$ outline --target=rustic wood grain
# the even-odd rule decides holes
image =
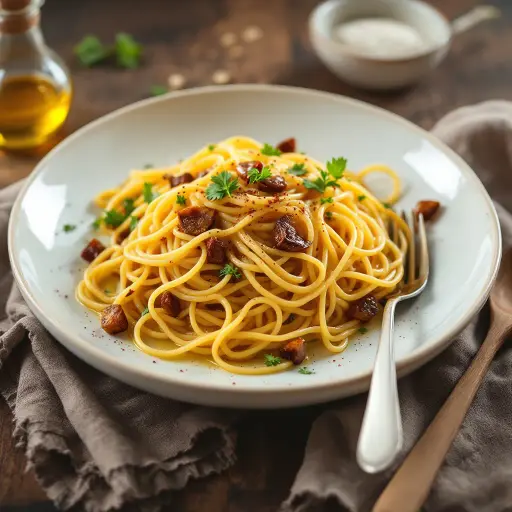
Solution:
[[[181,73],[186,79],[186,87],[212,84],[214,71],[224,70],[230,74],[232,82],[278,83],[313,88],[351,96],[391,110],[429,129],[442,115],[456,107],[493,98],[512,99],[512,2],[505,0],[490,1],[502,10],[502,18],[483,24],[455,38],[450,54],[435,72],[416,87],[395,93],[379,94],[357,90],[341,82],[326,69],[312,52],[307,33],[307,19],[317,0],[127,0],[48,0],[43,10],[42,24],[47,41],[70,65],[74,82],[74,99],[70,116],[63,131],[54,142],[101,115],[148,96],[151,85],[165,84],[169,73]],[[210,512],[271,512],[285,498],[302,459],[308,432],[306,427],[293,432],[283,431],[282,415],[315,418],[315,408],[283,412],[252,414],[242,429],[238,445],[239,463],[223,475],[192,483],[185,492],[173,498],[176,510],[191,512],[206,510]],[[0,401],[0,508],[7,504],[25,505],[46,499],[30,472],[25,473],[25,460],[12,443],[12,417],[5,404]],[[136,70],[120,70],[105,66],[89,69],[82,69],[73,58],[73,47],[82,36],[93,33],[110,42],[118,30],[131,33],[145,45],[144,66]],[[53,143],[27,154],[0,154],[0,188],[26,176]],[[476,0],[431,1],[451,20],[481,2]],[[240,43],[242,31],[249,25],[260,26],[265,33],[262,39],[252,43]],[[219,41],[226,32],[234,33],[243,52],[235,58]],[[271,455],[279,464],[268,464]],[[309,424],[301,420],[298,425]]]

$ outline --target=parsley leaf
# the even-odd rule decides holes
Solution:
[[[342,177],[346,167],[347,160],[342,157],[338,158],[334,158],[326,163],[326,167],[330,175],[337,180]]]
[[[337,182],[343,175],[347,162],[345,158],[339,157],[341,158],[334,158],[326,163],[327,172],[319,168],[320,176],[313,181],[304,179],[303,183],[306,188],[315,190],[321,193],[323,193],[328,186],[336,187],[340,185]]]
[[[288,169],[287,173],[297,176],[301,176],[305,174],[308,172],[305,168],[305,164],[303,163],[297,164],[299,163],[295,163],[292,167]]]
[[[301,374],[306,375],[310,375],[315,373],[315,372],[310,370],[306,367],[302,367],[297,371]]]
[[[134,200],[130,198],[128,198],[123,201],[123,205],[125,212],[126,216],[129,216],[134,210],[135,209]]]
[[[281,362],[281,358],[279,357],[274,356],[271,354],[265,354],[264,357],[264,361],[266,366],[276,366],[280,364]]]
[[[176,200],[177,204],[182,206],[186,205],[186,199],[184,195],[178,194],[176,198]]]
[[[364,334],[369,331],[368,330],[366,327],[360,327],[358,330],[359,333]]]
[[[158,193],[152,191],[152,184],[150,183],[145,182],[143,185],[143,193],[144,201],[149,204],[150,203],[157,197],[158,197]]]
[[[226,264],[219,272],[219,276],[222,278],[226,276],[231,275],[236,279],[240,279],[242,276],[238,268],[230,264]]]
[[[330,179],[329,173],[323,170],[320,170],[320,177],[319,177],[313,181],[305,179],[303,181],[305,187],[309,189],[313,189],[321,193],[324,193],[326,188],[330,186],[334,187],[337,186],[337,182]]]
[[[248,173],[249,183],[252,184],[259,182],[271,177],[271,173],[269,168],[265,166],[265,168],[264,166],[260,172],[257,168],[251,168]]]
[[[261,148],[261,152],[263,155],[272,156],[279,156],[283,153],[280,150],[271,145],[267,143],[264,143],[264,145],[262,149]]]
[[[328,220],[331,220],[333,216],[333,213],[331,212],[327,212],[326,211],[325,216]]]
[[[93,229],[99,229],[101,224],[102,218],[100,217],[98,217],[92,224]]]
[[[382,203],[385,208],[387,209],[391,209],[392,205],[391,207],[391,204],[385,202],[383,203]]]
[[[362,201],[367,198],[366,197],[365,195],[359,195],[358,197],[358,201]]]
[[[333,203],[333,198],[331,197],[326,197],[328,198],[322,197],[320,200],[321,204],[332,203]]]
[[[74,52],[81,64],[87,67],[90,67],[106,59],[111,54],[111,49],[104,45],[96,36],[88,35],[83,38],[74,48]]]
[[[168,92],[168,88],[164,86],[160,85],[154,85],[150,87],[150,92],[152,96],[157,96],[165,94]]]
[[[104,221],[106,225],[112,228],[115,228],[121,225],[124,221],[126,217],[124,214],[114,209],[104,212]]]
[[[142,311],[141,316],[142,317],[149,313],[149,308],[147,307]]]
[[[132,36],[126,33],[119,33],[116,35],[115,50],[117,62],[118,65],[124,68],[134,69],[138,67],[142,51],[142,46],[135,41]]]
[[[66,224],[63,227],[63,231],[67,233],[68,232],[70,232],[76,229],[76,225]]]
[[[137,217],[133,216],[130,217],[130,222],[129,227],[130,231],[132,231],[136,229],[139,220]]]
[[[215,144],[210,144],[209,146],[208,144],[208,149],[209,151],[213,151],[215,148],[216,147]]]
[[[207,188],[206,191],[206,196],[208,200],[217,200],[222,199],[227,196],[231,197],[231,193],[239,188],[239,183],[237,178],[232,178],[232,174],[227,171],[221,171],[218,175],[210,177],[212,182]]]

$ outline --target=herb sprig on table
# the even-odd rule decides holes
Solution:
[[[142,45],[135,41],[135,39],[129,34],[121,32],[115,35],[115,43],[112,45],[105,45],[97,36],[91,35],[85,36],[74,48],[74,52],[81,64],[86,67],[91,67],[105,61],[111,57],[115,57],[115,60],[118,66],[123,68],[132,69],[139,67],[143,49]]]

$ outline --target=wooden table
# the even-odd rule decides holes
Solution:
[[[48,0],[43,10],[43,27],[47,41],[70,65],[74,77],[75,93],[73,108],[63,133],[67,134],[86,123],[108,112],[148,96],[151,85],[166,84],[168,75],[175,73],[184,76],[187,87],[211,84],[216,71],[227,71],[233,82],[277,83],[313,88],[352,96],[386,108],[428,129],[445,113],[459,106],[494,98],[512,99],[512,3],[507,0],[496,0],[491,2],[502,10],[502,18],[481,25],[455,39],[450,54],[437,71],[417,87],[396,93],[376,94],[361,92],[342,83],[323,67],[311,50],[307,34],[307,18],[317,0],[110,0]],[[205,510],[201,504],[208,503],[208,512],[271,511],[285,497],[302,458],[307,431],[284,432],[279,428],[278,414],[260,415],[257,422],[249,421],[239,442],[240,463],[223,475],[190,485],[176,510],[189,511]],[[32,510],[28,505],[47,500],[30,473],[24,474],[24,456],[15,450],[11,440],[12,418],[5,404],[0,399],[0,509],[7,505],[19,505],[22,511]],[[110,42],[118,30],[130,33],[145,46],[145,64],[137,70],[120,70],[104,66],[91,69],[82,69],[73,59],[73,47],[82,36],[93,33]],[[27,176],[45,149],[26,155],[0,155],[0,187]],[[451,19],[478,4],[476,0],[434,0],[435,4]],[[278,450],[282,444],[294,444],[296,455],[271,468],[265,465],[265,452]],[[220,44],[225,33],[237,35],[243,54],[233,58],[233,52]],[[263,38],[251,43],[243,42],[241,36],[249,25],[262,28]],[[314,408],[280,414],[315,415]],[[249,474],[251,487],[239,483],[247,480]]]

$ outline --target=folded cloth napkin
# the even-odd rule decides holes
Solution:
[[[261,443],[252,435],[256,429],[279,429],[266,445],[256,446],[256,452],[265,452],[265,458],[248,461],[257,469],[250,468],[239,478],[254,479],[256,474],[286,467],[283,460],[299,468],[294,481],[285,479],[270,501],[260,497],[270,492],[266,485],[254,486],[238,481],[238,489],[249,489],[244,506],[236,509],[247,512],[279,509],[283,512],[368,511],[392,474],[365,475],[355,463],[355,448],[366,399],[363,395],[318,407],[277,413],[250,413],[193,406],[149,395],[106,376],[79,361],[52,338],[31,313],[13,282],[7,255],[6,236],[9,212],[20,185],[15,185],[0,192],[0,311],[4,312],[0,321],[0,390],[14,414],[16,443],[25,450],[28,462],[46,493],[59,508],[95,512],[114,510],[132,511],[187,510],[207,511],[228,510],[228,504],[239,497],[221,488],[222,499],[216,503],[203,501],[185,506],[177,492],[193,480],[221,472],[236,463],[237,435],[248,444]],[[429,511],[472,512],[496,512],[511,510],[512,500],[512,418],[511,381],[506,377],[512,366],[512,351],[506,346],[497,356],[438,477],[425,509]],[[477,171],[490,193],[497,199],[505,246],[512,245],[512,169],[512,103],[490,102],[457,110],[444,118],[433,131],[454,149]],[[484,336],[489,319],[486,308],[457,338],[451,347],[429,364],[399,382],[407,451],[431,420],[471,360]],[[303,433],[304,445],[301,450],[286,441],[286,432]]]

